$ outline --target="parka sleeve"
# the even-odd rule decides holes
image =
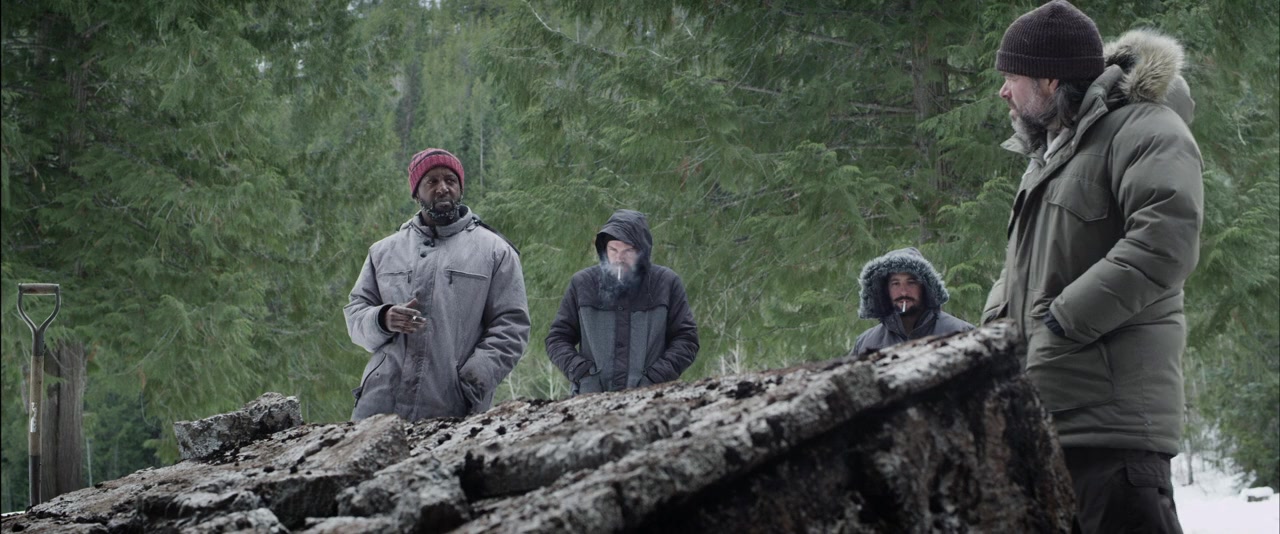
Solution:
[[[357,280],[349,295],[349,302],[343,309],[349,335],[353,342],[372,353],[392,339],[394,333],[385,330],[379,322],[379,316],[381,308],[390,304],[383,304],[377,282],[376,274],[371,255],[367,256]]]
[[[982,325],[1001,318],[1007,315],[1007,296],[1005,288],[1006,271],[1003,267],[998,278],[994,283],[987,298],[980,321]]]
[[[513,249],[508,246],[499,249],[495,254],[495,262],[482,316],[483,331],[474,351],[460,370],[460,377],[464,383],[474,384],[485,395],[494,392],[498,385],[512,370],[525,351],[529,339],[530,325],[526,292],[520,259]]]
[[[653,383],[668,382],[676,379],[695,361],[699,348],[697,326],[687,300],[687,295],[681,279],[673,273],[674,278],[671,289],[671,307],[668,314],[668,320],[666,332],[667,344],[666,351],[649,367],[644,376]]]
[[[850,355],[860,360],[864,354],[863,346],[870,331],[870,328],[860,334],[856,339],[854,348]]]
[[[1141,127],[1123,128],[1112,143],[1112,190],[1125,218],[1125,234],[1111,249],[1105,257],[1068,285],[1051,304],[1051,311],[1071,339],[1086,344],[1115,329],[1136,314],[1184,283],[1197,264],[1204,202],[1200,152],[1187,126],[1168,108],[1152,106]]]
[[[558,312],[549,329],[545,342],[546,351],[550,359],[571,382],[580,377],[577,373],[585,373],[581,366],[586,366],[589,371],[592,363],[582,356],[577,348],[581,340],[581,334],[578,313],[577,313],[576,277],[570,283],[562,300]]]

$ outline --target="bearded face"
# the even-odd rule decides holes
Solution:
[[[640,251],[631,245],[616,239],[607,243],[604,256],[599,265],[601,272],[600,296],[605,303],[611,303],[619,296],[637,285],[641,276],[639,265]]]
[[[919,279],[914,274],[902,272],[904,273],[892,273],[887,282],[887,290],[895,312],[901,315],[908,316],[918,315],[922,310],[923,288]]]
[[[1000,90],[1000,95],[1010,108],[1009,115],[1016,133],[1031,144],[1032,148],[1037,149],[1047,144],[1047,135],[1050,128],[1054,126],[1051,122],[1058,112],[1052,95],[1058,84],[1058,80],[1038,79],[1014,74],[1004,73],[1005,81]]]
[[[424,175],[415,194],[415,199],[430,222],[437,225],[448,225],[458,220],[460,216],[460,202],[462,193],[461,182],[453,171],[446,167],[434,167]]]

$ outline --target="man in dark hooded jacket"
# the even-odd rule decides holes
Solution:
[[[892,251],[867,263],[860,274],[861,298],[859,316],[866,319],[877,318],[882,323],[865,331],[857,339],[853,354],[859,357],[913,339],[936,335],[944,335],[972,330],[974,326],[940,310],[949,299],[949,295],[937,271],[914,247]]]
[[[551,360],[573,384],[572,394],[619,390],[675,380],[695,359],[699,346],[695,321],[680,277],[671,269],[651,263],[653,240],[644,214],[630,210],[617,210],[596,236],[595,245],[600,264],[578,271],[572,278],[546,340],[546,350]]]

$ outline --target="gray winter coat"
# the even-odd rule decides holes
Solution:
[[[1057,151],[1030,153],[1016,136],[1004,145],[1031,160],[1017,192],[1007,230],[1008,241],[1004,271],[990,293],[982,321],[1009,316],[1021,326],[1027,341],[1026,372],[1052,415],[1062,446],[1122,448],[1177,454],[1183,425],[1184,396],[1181,360],[1187,333],[1182,286],[1197,265],[1204,204],[1201,155],[1189,127],[1194,104],[1179,73],[1183,59],[1182,47],[1173,39],[1145,31],[1132,31],[1104,47],[1107,68],[1087,90],[1078,114],[1078,124]],[[1045,321],[1050,315],[1065,335],[1054,332]]]
[[[410,421],[438,417],[459,417],[488,410],[497,387],[515,365],[526,348],[531,326],[520,260],[515,249],[500,236],[481,225],[479,217],[469,211],[458,221],[445,227],[424,226],[417,214],[395,233],[373,244],[344,311],[351,341],[373,353],[354,392],[357,401],[351,419],[358,420],[380,413],[395,413]],[[413,335],[388,332],[379,321],[381,308],[408,302],[415,297],[428,324]]]
[[[596,247],[602,261],[605,257],[605,246],[612,236],[638,248],[637,270],[642,278],[637,287],[612,300],[602,297],[599,290],[602,274],[598,265],[583,270],[573,276],[546,340],[546,349],[551,360],[573,382],[573,394],[618,390],[674,380],[695,360],[699,347],[696,324],[680,277],[671,269],[651,263],[652,239],[644,214],[629,210],[617,210],[597,235]]]
[[[859,314],[861,318],[879,318],[881,324],[867,330],[858,337],[852,354],[859,357],[909,340],[936,335],[940,336],[972,330],[975,326],[940,310],[949,299],[949,295],[937,271],[915,248],[905,248],[890,252],[869,262],[864,266],[859,279],[861,300]],[[894,312],[889,296],[887,282],[890,275],[902,272],[910,273],[922,282],[922,311],[913,330],[906,332],[900,316]]]

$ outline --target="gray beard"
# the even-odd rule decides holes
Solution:
[[[433,204],[430,204],[420,199],[416,199],[422,211],[432,223],[441,226],[446,226],[455,222],[461,217],[461,206],[460,202],[454,202],[451,210],[441,212],[435,209]]]
[[[602,262],[597,266],[600,271],[599,297],[605,306],[612,306],[618,298],[637,287],[641,277],[639,272],[640,266],[636,266],[630,271],[624,270],[619,278],[618,267],[611,266],[607,260]]]
[[[1048,143],[1048,134],[1050,126],[1054,121],[1058,114],[1056,99],[1051,96],[1045,100],[1045,108],[1039,113],[1024,115],[1020,115],[1012,121],[1016,134],[1031,152],[1037,152],[1047,147]]]

